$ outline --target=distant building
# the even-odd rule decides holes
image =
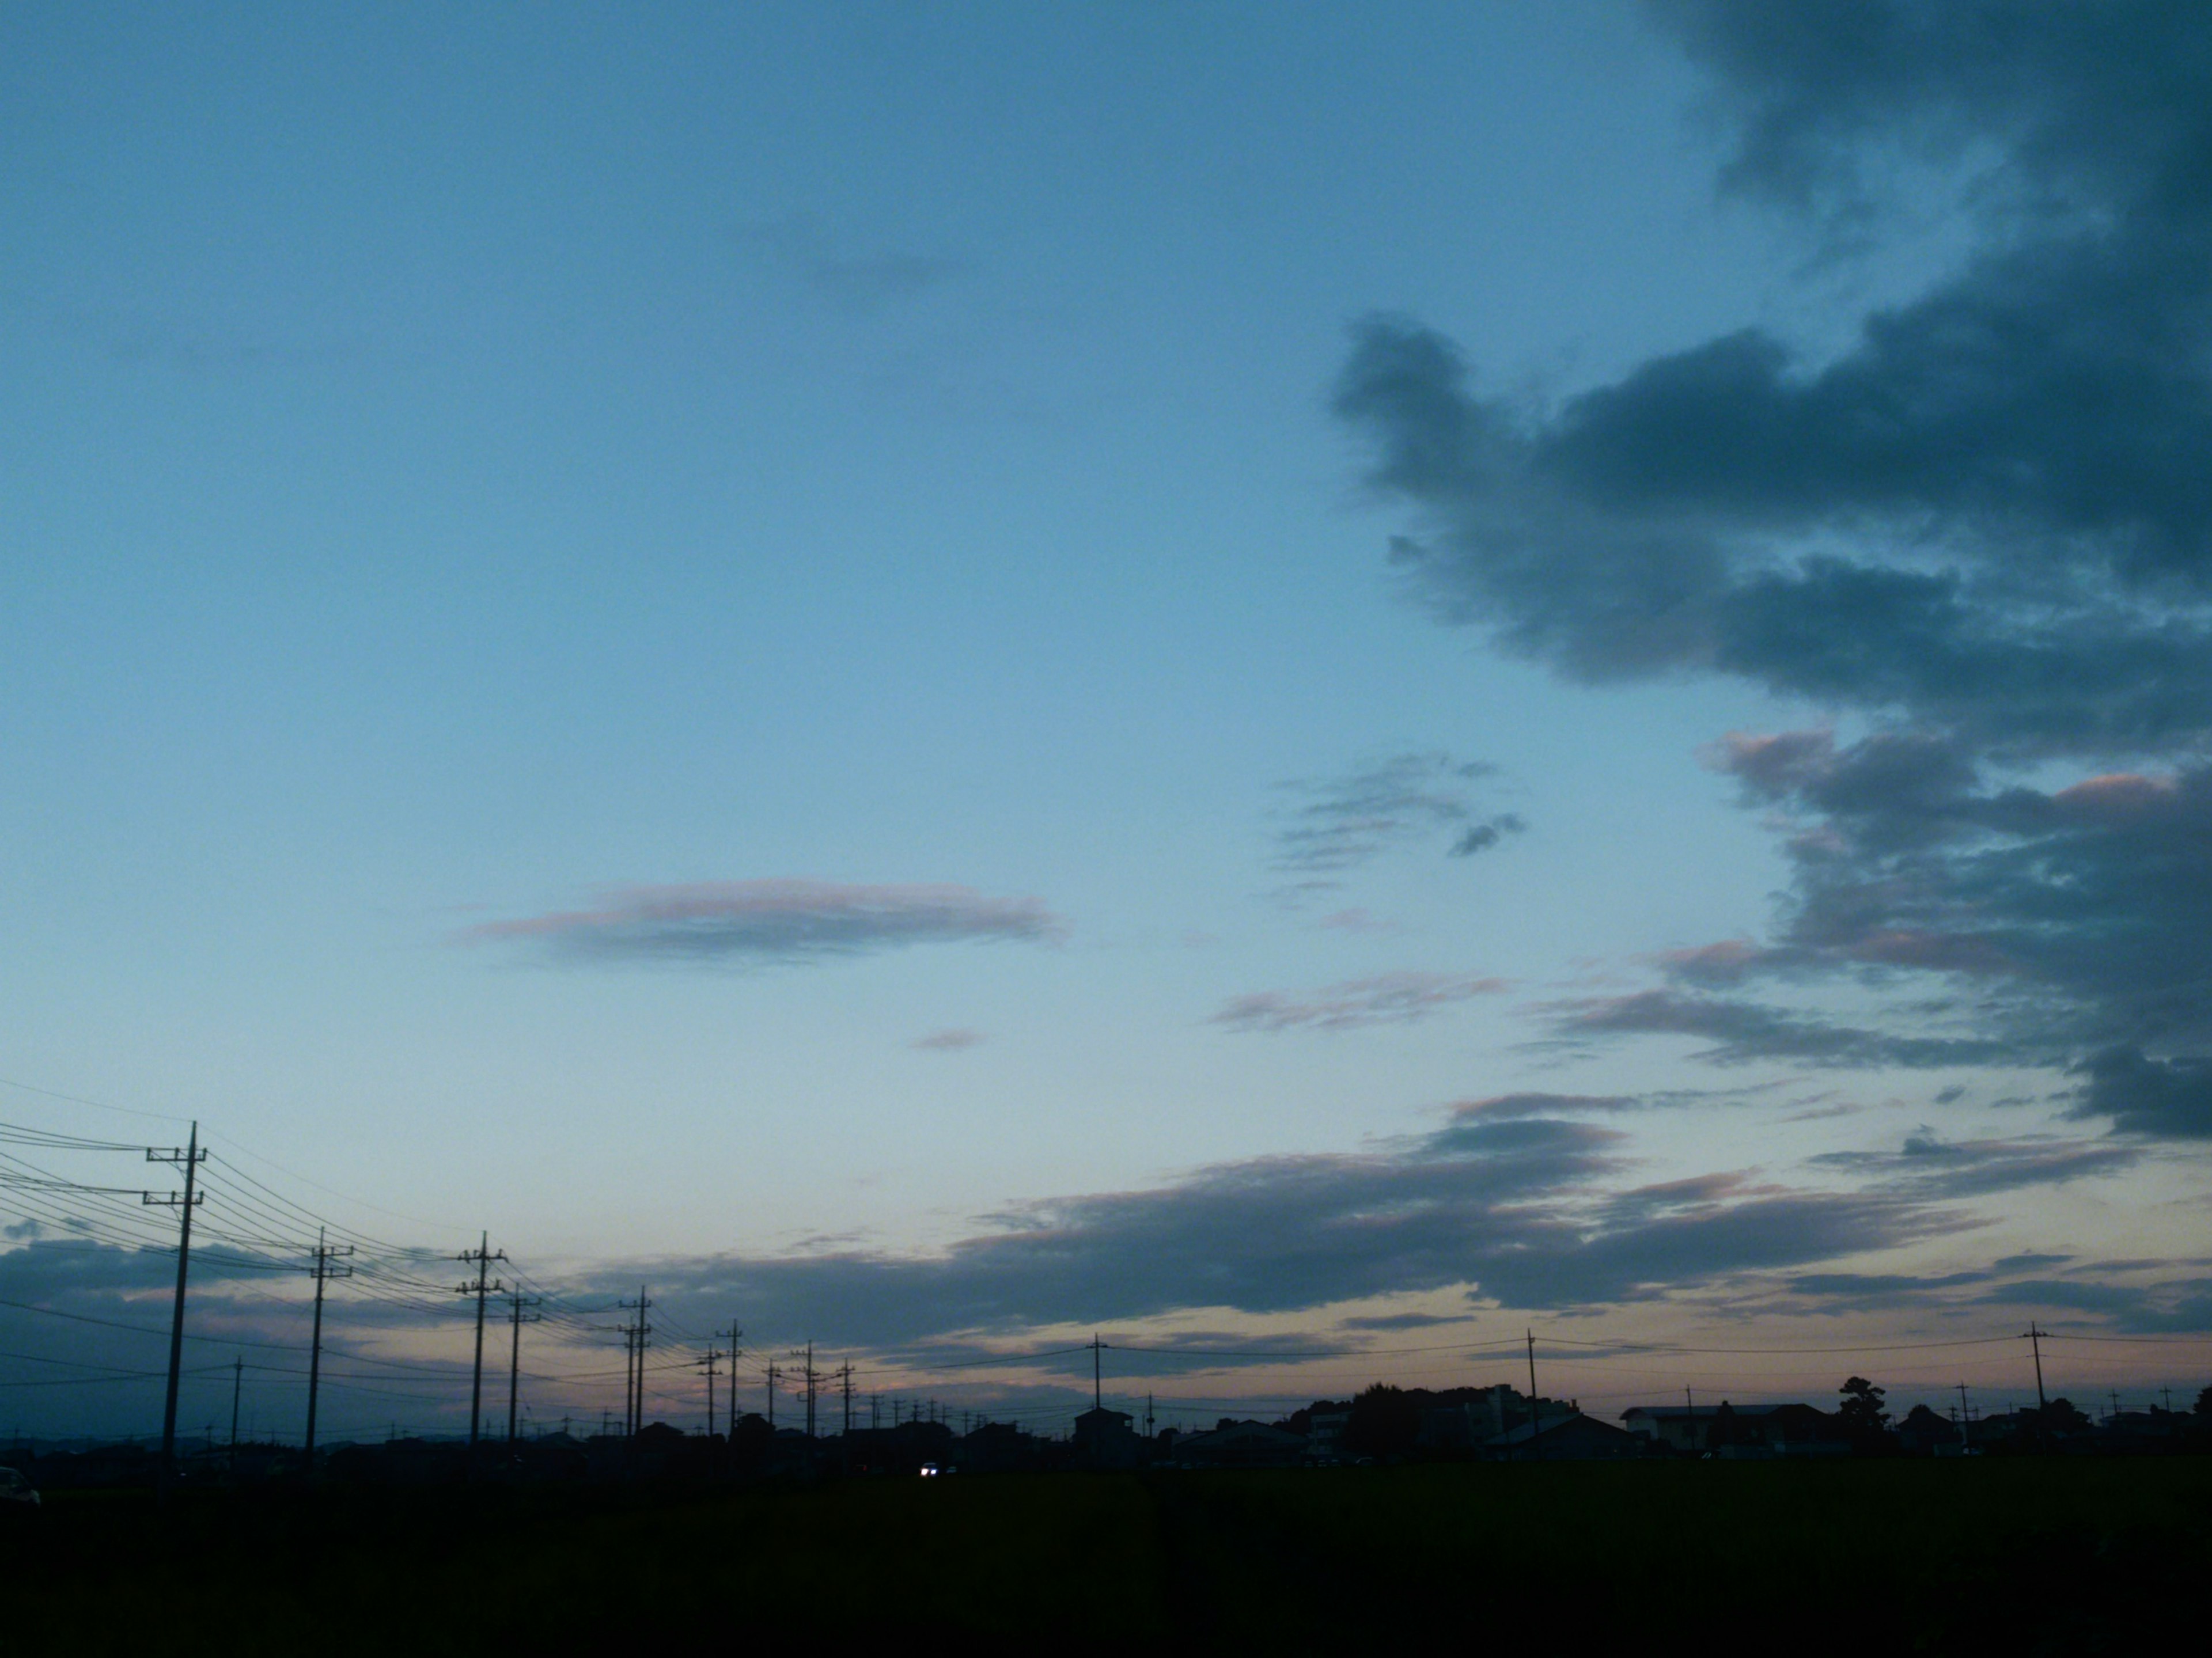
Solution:
[[[1785,1456],[1832,1455],[1845,1448],[1833,1417],[1801,1402],[1737,1406],[1724,1401],[1712,1407],[1636,1406],[1622,1412],[1620,1420],[1626,1430],[1676,1451],[1697,1455],[1717,1448],[1716,1439],[1726,1439],[1730,1449]]]
[[[1306,1446],[1308,1459],[1318,1462],[1335,1462],[1342,1456],[1342,1436],[1350,1419],[1349,1411],[1315,1411],[1310,1415]]]
[[[1214,1430],[1179,1438],[1175,1446],[1175,1460],[1188,1467],[1291,1467],[1302,1465],[1308,1458],[1307,1437],[1256,1421],[1224,1419]]]
[[[1510,1428],[1485,1442],[1484,1454],[1496,1460],[1573,1461],[1633,1460],[1644,1455],[1647,1442],[1638,1435],[1576,1412]]]

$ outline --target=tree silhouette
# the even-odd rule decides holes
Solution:
[[[1838,1390],[1843,1400],[1838,1411],[1838,1422],[1854,1445],[1863,1449],[1879,1450],[1888,1443],[1888,1414],[1884,1406],[1884,1390],[1863,1377],[1855,1376],[1847,1379]]]

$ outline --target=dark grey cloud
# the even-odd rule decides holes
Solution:
[[[1988,1269],[1934,1274],[1809,1272],[1791,1275],[1785,1286],[1790,1303],[1825,1315],[1932,1309],[1954,1314],[2008,1310],[2025,1319],[2030,1313],[2086,1315],[2101,1333],[2132,1334],[2193,1333],[2212,1329],[2212,1279],[2200,1276],[2129,1282],[2123,1276],[2140,1273],[2132,1262],[2090,1263],[2065,1276],[2021,1277],[2021,1272],[2051,1264],[2047,1258],[2026,1257],[1996,1263]]]
[[[1454,841],[1449,852],[1455,857],[1465,857],[1496,847],[1505,835],[1521,832],[1526,825],[1517,814],[1500,813],[1481,823],[1468,827]]]
[[[2212,21],[2191,8],[2111,6],[2087,29],[2070,9],[1868,4],[1842,9],[1683,4],[1661,9],[1710,70],[1739,137],[1731,177],[1776,197],[1833,197],[1881,143],[1940,131],[2004,155],[1981,251],[1923,296],[1869,318],[1853,345],[1828,362],[1802,362],[1779,340],[1747,330],[1650,361],[1547,413],[1482,395],[1455,347],[1413,322],[1378,319],[1361,327],[1336,406],[1375,446],[1374,484],[1417,512],[1420,531],[1393,546],[1442,612],[1590,680],[1692,670],[1738,675],[1779,691],[1932,721],[2006,747],[2078,750],[2162,742],[2212,724],[2212,677],[2197,602],[2212,580]]]
[[[1675,959],[1676,990],[1583,1008],[1569,1022],[1579,1032],[1676,1030],[1714,1038],[1716,1056],[1866,1066],[1955,1063],[1984,1035],[2017,1064],[2082,1071],[2081,1108],[2135,1133],[2201,1136],[2212,1027],[2212,12],[2169,4],[2048,7],[1875,0],[1778,8],[1735,0],[1668,0],[1653,12],[1704,70],[1730,145],[1723,185],[1802,216],[1832,256],[1883,235],[1897,178],[1951,191],[1972,250],[1923,294],[1866,316],[1839,351],[1818,359],[1751,328],[1656,356],[1547,409],[1492,393],[1448,338],[1405,318],[1361,324],[1334,407],[1371,445],[1370,483],[1413,518],[1390,556],[1436,613],[1583,682],[1713,673],[1825,706],[1872,728],[1846,744],[1823,731],[1738,739],[1719,757],[1755,804],[1787,817],[1794,878],[1771,944],[1729,941]],[[1751,981],[1844,975],[1872,987],[1936,974],[1944,1003],[1854,1028],[1741,998]],[[1934,1011],[1968,1034],[1935,1039],[1918,1028]]]
[[[1366,1332],[1390,1332],[1462,1324],[1470,1321],[1467,1314],[1443,1315],[1409,1312],[1401,1314],[1347,1317],[1339,1321],[1341,1328]]]
[[[1765,947],[1735,942],[1678,956],[1668,966],[1678,980],[1717,990],[1755,979],[1844,975],[1878,986],[1908,973],[1943,975],[1966,998],[1975,1019],[2019,1063],[2074,1068],[2084,1078],[2079,1108],[2133,1132],[2199,1139],[2212,1132],[2212,1097],[2203,1050],[2212,1028],[2212,768],[2106,772],[2054,788],[1992,782],[1954,738],[1925,732],[1883,732],[1840,747],[1826,731],[1729,738],[1713,759],[1743,784],[1747,802],[1782,816],[1793,875],[1777,938]]]
[[[1607,1193],[1622,1165],[1622,1137],[1601,1125],[1533,1118],[1458,1121],[1433,1134],[1359,1153],[1265,1158],[1210,1166],[1156,1190],[1097,1194],[1024,1206],[991,1218],[989,1229],[933,1257],[897,1257],[850,1249],[789,1258],[662,1262],[651,1268],[655,1288],[679,1318],[738,1304],[753,1309],[753,1327],[872,1346],[1073,1323],[1085,1328],[1212,1307],[1278,1315],[1378,1296],[1450,1290],[1517,1306],[1591,1306],[1650,1298],[1684,1288],[1936,1236],[1969,1224],[1965,1216],[1893,1193],[1796,1191],[1730,1175]]]
[[[465,941],[534,943],[563,958],[588,962],[738,963],[789,963],[844,957],[919,944],[968,941],[1051,941],[1063,935],[1066,926],[1036,898],[998,898],[952,884],[859,885],[787,879],[632,887],[613,890],[594,908],[481,924],[461,935]]]
[[[1637,1097],[1620,1096],[1574,1096],[1540,1092],[1521,1092],[1463,1102],[1452,1108],[1455,1124],[1524,1117],[1552,1117],[1578,1113],[1611,1114],[1641,1108],[1645,1102]]]
[[[1303,993],[1260,992],[1234,997],[1212,1016],[1212,1022],[1234,1030],[1276,1032],[1303,1029],[1339,1030],[1383,1023],[1401,1023],[1419,1021],[1447,1006],[1479,996],[1500,993],[1510,988],[1506,981],[1493,977],[1405,971],[1346,981]]]
[[[1282,814],[1283,822],[1273,835],[1273,867],[1300,878],[1293,890],[1326,890],[1341,884],[1334,878],[1395,847],[1443,837],[1450,855],[1465,856],[1490,847],[1526,827],[1515,813],[1479,813],[1470,783],[1494,774],[1495,768],[1485,762],[1460,761],[1443,752],[1402,754],[1333,778],[1294,780],[1281,786],[1299,800]]]
[[[2107,1117],[2119,1132],[2183,1139],[2212,1139],[2212,1060],[2198,1057],[2166,1060],[2148,1058],[2137,1048],[2108,1048],[2091,1057],[2085,1067],[2088,1079],[2075,1108],[2077,1115]]]
[[[1905,1034],[1836,1024],[1812,1016],[1757,1004],[1656,989],[1613,997],[1577,999],[1553,1005],[1555,1029],[1567,1038],[1628,1034],[1681,1035],[1711,1040],[1704,1057],[1723,1065],[1779,1059],[1821,1066],[1895,1066],[1934,1067],[1983,1063],[2006,1056],[2006,1048],[1993,1039]]]
[[[2087,1142],[2049,1137],[1948,1142],[1924,1127],[1892,1152],[1837,1151],[1812,1157],[1814,1166],[1874,1179],[1885,1186],[1926,1199],[1953,1199],[2115,1175],[2132,1168],[2143,1155],[2138,1147],[2105,1140]]]

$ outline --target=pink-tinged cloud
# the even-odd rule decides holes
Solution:
[[[799,878],[622,888],[609,892],[598,908],[481,924],[459,935],[465,942],[534,942],[570,958],[610,961],[792,963],[872,952],[910,944],[981,940],[1049,942],[1065,935],[1066,925],[1036,898],[998,898],[951,884],[839,884]]]
[[[1447,1005],[1481,995],[1502,993],[1510,987],[1504,979],[1402,971],[1337,984],[1309,993],[1262,992],[1234,998],[1212,1017],[1212,1022],[1238,1030],[1277,1031],[1296,1029],[1341,1029],[1380,1023],[1415,1022]]]
[[[1355,933],[1382,933],[1395,932],[1402,930],[1396,922],[1376,916],[1365,908],[1355,907],[1335,911],[1319,918],[1315,924],[1318,927]]]
[[[2131,773],[2114,773],[2092,776],[2060,791],[2051,797],[2054,803],[2071,815],[2095,821],[2122,819],[2177,804],[2181,793],[2173,778]]]
[[[916,1050],[927,1052],[955,1052],[965,1050],[983,1043],[988,1039],[983,1032],[967,1028],[951,1028],[931,1032],[911,1042],[908,1046]]]

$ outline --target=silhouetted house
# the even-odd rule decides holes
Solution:
[[[977,1426],[957,1442],[951,1455],[955,1465],[964,1471],[981,1473],[1010,1472],[1033,1466],[1036,1461],[1033,1437],[1008,1424],[988,1423]]]
[[[1083,1412],[1074,1418],[1073,1439],[1077,1467],[1091,1469],[1116,1470],[1137,1467],[1141,1459],[1143,1442],[1132,1428],[1132,1418],[1127,1413],[1098,1407]]]
[[[1900,1448],[1908,1455],[1923,1456],[1954,1455],[1965,1448],[1962,1434],[1957,1423],[1935,1412],[1924,1405],[1916,1405],[1894,1430]]]
[[[1636,1459],[1645,1454],[1645,1441],[1635,1434],[1575,1411],[1555,1417],[1544,1416],[1535,1424],[1524,1423],[1491,1438],[1482,1448],[1493,1460],[1573,1461]]]
[[[1175,1461],[1190,1467],[1249,1467],[1301,1466],[1308,1458],[1307,1437],[1256,1421],[1224,1418],[1214,1430],[1180,1437],[1175,1445]]]

